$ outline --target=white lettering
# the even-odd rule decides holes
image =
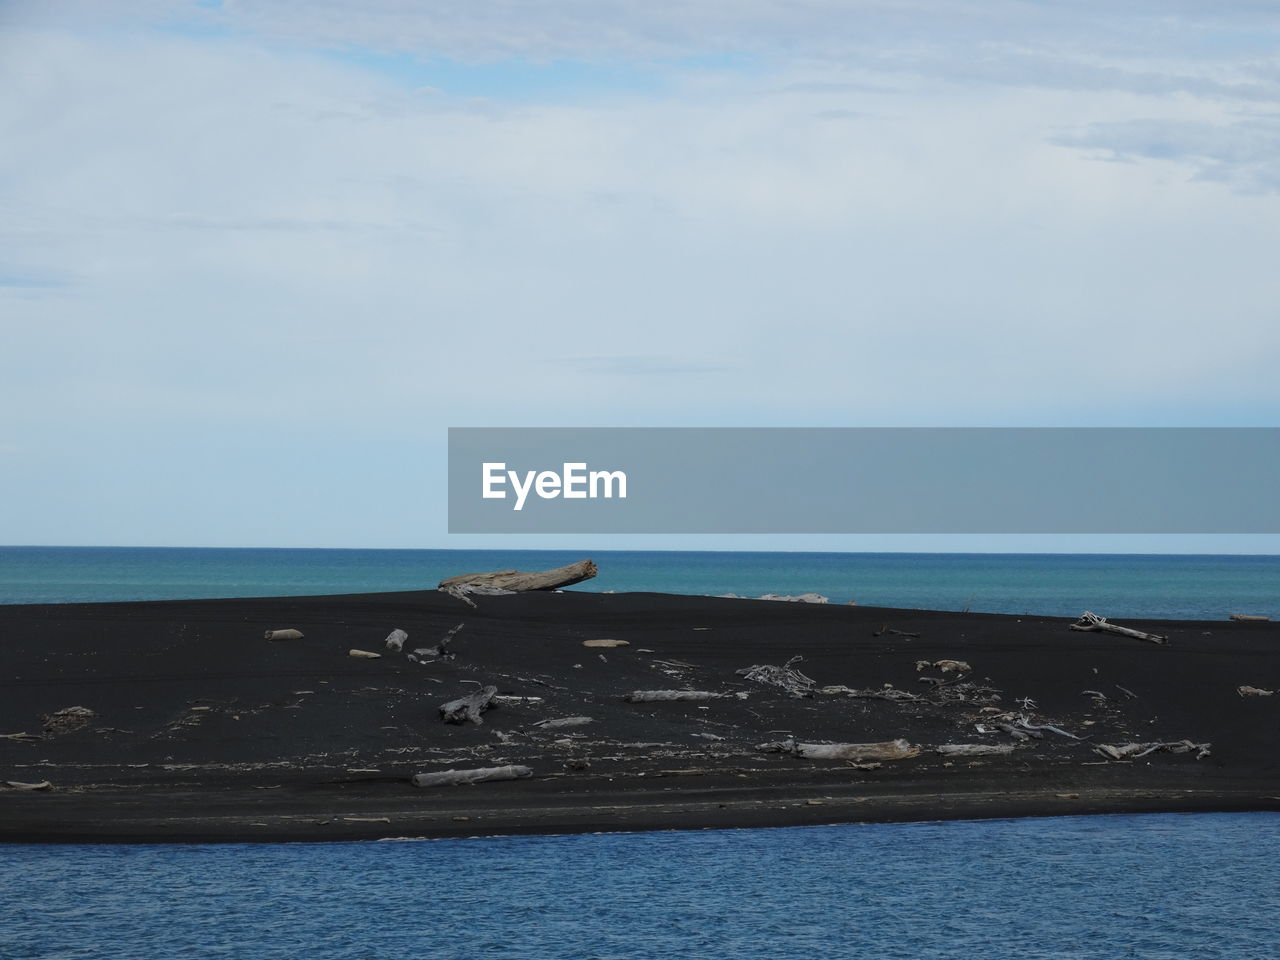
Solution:
[[[588,471],[586,462],[564,462],[561,470],[530,470],[522,472],[508,469],[506,462],[483,462],[482,467],[482,497],[486,499],[504,499],[508,496],[505,486],[509,483],[515,494],[513,509],[518,512],[522,510],[531,491],[535,490],[541,499],[627,498],[627,479],[625,471]]]
[[[597,481],[604,481],[604,498],[610,498],[614,496],[613,485],[616,480],[618,487],[618,497],[625,499],[627,495],[626,490],[626,474],[622,471],[592,471],[589,476],[590,484],[590,497],[595,498],[601,495],[597,493]]]
[[[491,499],[496,498],[501,499],[506,497],[506,491],[494,489],[495,485],[504,484],[506,479],[502,472],[507,468],[505,462],[486,462],[482,464],[483,486],[482,498]]]

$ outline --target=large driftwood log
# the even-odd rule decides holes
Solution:
[[[1270,622],[1270,616],[1264,615],[1233,614],[1228,618],[1233,621],[1244,622]]]
[[[903,739],[874,743],[832,743],[828,744],[802,743],[789,739],[781,742],[759,744],[757,749],[766,752],[781,752],[805,759],[862,761],[877,760],[896,760],[919,756],[921,748]]]
[[[1110,623],[1106,619],[1086,610],[1076,622],[1070,625],[1070,630],[1092,632],[1105,632],[1161,644],[1167,643],[1168,638],[1163,636],[1148,633]]]
[[[302,632],[292,628],[287,629],[271,630],[264,631],[264,639],[269,640],[279,640],[300,639],[304,636]]]
[[[578,583],[596,576],[598,571],[596,564],[589,558],[576,563],[552,570],[528,572],[508,570],[460,575],[440,581],[436,589],[469,602],[467,594],[499,594],[504,593],[551,590]]]
[[[470,695],[450,701],[442,705],[439,709],[443,722],[459,724],[468,721],[482,725],[481,713],[488,708],[497,692],[497,686],[486,686]]]
[[[410,782],[415,786],[422,788],[429,787],[462,785],[490,781],[509,780],[530,777],[533,771],[528,767],[521,765],[509,765],[496,767],[465,770],[451,770],[413,775]]]

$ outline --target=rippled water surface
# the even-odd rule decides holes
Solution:
[[[1280,616],[1280,556],[1204,556],[608,551],[596,553],[600,576],[574,589],[741,595],[820,593],[839,603],[854,601],[864,605],[1076,617],[1087,608],[1115,618],[1222,619],[1235,612]],[[348,593],[424,589],[453,574],[505,568],[538,569],[562,565],[581,558],[567,551],[374,550],[64,547],[0,547],[0,603],[47,603]]]
[[[68,958],[656,958],[1043,958],[1268,958],[1280,956],[1280,814],[1120,816],[561,837],[527,837],[356,844],[0,847],[0,955],[9,960]]]

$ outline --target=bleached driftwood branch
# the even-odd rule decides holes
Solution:
[[[736,674],[755,682],[780,688],[797,698],[812,697],[814,693],[815,681],[797,670],[793,669],[792,665],[804,659],[798,655],[788,660],[782,667],[771,665],[757,665],[737,670]]]
[[[510,765],[496,767],[465,770],[451,770],[413,775],[410,782],[417,787],[453,786],[483,782],[518,779],[532,776],[532,771],[529,767],[521,765]]]
[[[944,756],[962,756],[967,757],[1010,754],[1014,749],[1015,745],[1011,743],[1000,745],[978,744],[943,744],[936,747],[935,752]]]
[[[777,742],[759,744],[756,748],[764,752],[780,752],[804,759],[865,761],[872,760],[899,760],[918,756],[922,749],[902,738],[891,741],[872,743],[800,743],[793,739]]]
[[[623,695],[625,702],[640,703],[674,701],[703,701],[723,698],[724,694],[705,691],[683,690],[637,690]]]
[[[1112,760],[1138,759],[1159,751],[1180,754],[1196,751],[1197,761],[1210,754],[1211,743],[1194,743],[1188,739],[1174,742],[1133,743],[1117,746],[1102,744],[1095,747],[1095,752],[1099,755]]]
[[[1086,610],[1076,622],[1070,625],[1070,630],[1090,632],[1105,632],[1113,634],[1161,644],[1167,643],[1168,637],[1148,633],[1110,623],[1106,619]]]

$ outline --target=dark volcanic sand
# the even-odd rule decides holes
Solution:
[[[0,841],[198,841],[309,840],[778,825],[1138,811],[1280,810],[1276,741],[1280,696],[1241,698],[1237,685],[1280,688],[1280,625],[1267,623],[1123,621],[1171,637],[1164,646],[1113,636],[1067,631],[1068,620],[641,594],[533,594],[478,598],[478,610],[435,591],[351,596],[0,607],[0,734],[43,734],[33,742],[0,738],[0,780],[52,781],[49,792],[0,791]],[[1008,736],[974,733],[983,703],[901,703],[827,695],[801,700],[734,675],[737,668],[782,662],[802,654],[798,668],[821,684],[898,688],[928,695],[915,661],[951,658],[972,663],[972,681],[999,690],[998,708],[1021,712],[1017,699],[1035,700],[1027,716],[1091,739],[1083,743],[1048,734],[1006,756],[948,760],[931,752],[938,743],[1005,743]],[[758,751],[755,745],[791,736],[803,741],[875,742],[902,737],[925,748],[922,755],[869,770]],[[437,717],[440,703],[479,688],[494,683],[502,694],[543,697],[542,704],[495,707],[481,724],[447,725]],[[533,778],[428,790],[407,783],[415,772],[514,764],[531,766]],[[1212,756],[1158,754],[1128,762],[1104,761],[1091,745],[1185,739],[1212,743]],[[420,665],[384,650],[382,641],[395,626],[409,633],[405,651],[435,644],[457,623],[456,660]],[[748,699],[635,705],[620,700],[628,690],[660,688],[748,692]],[[96,715],[79,731],[44,734],[42,716],[72,705],[90,708]],[[543,733],[533,722],[576,714],[595,718],[589,726]],[[302,640],[266,642],[264,630],[291,627],[305,632]],[[599,650],[581,646],[595,637],[628,640],[631,646]],[[384,653],[377,661],[348,657],[352,647]],[[884,624],[921,637],[874,636]],[[1102,704],[1080,691],[1104,691]]]

